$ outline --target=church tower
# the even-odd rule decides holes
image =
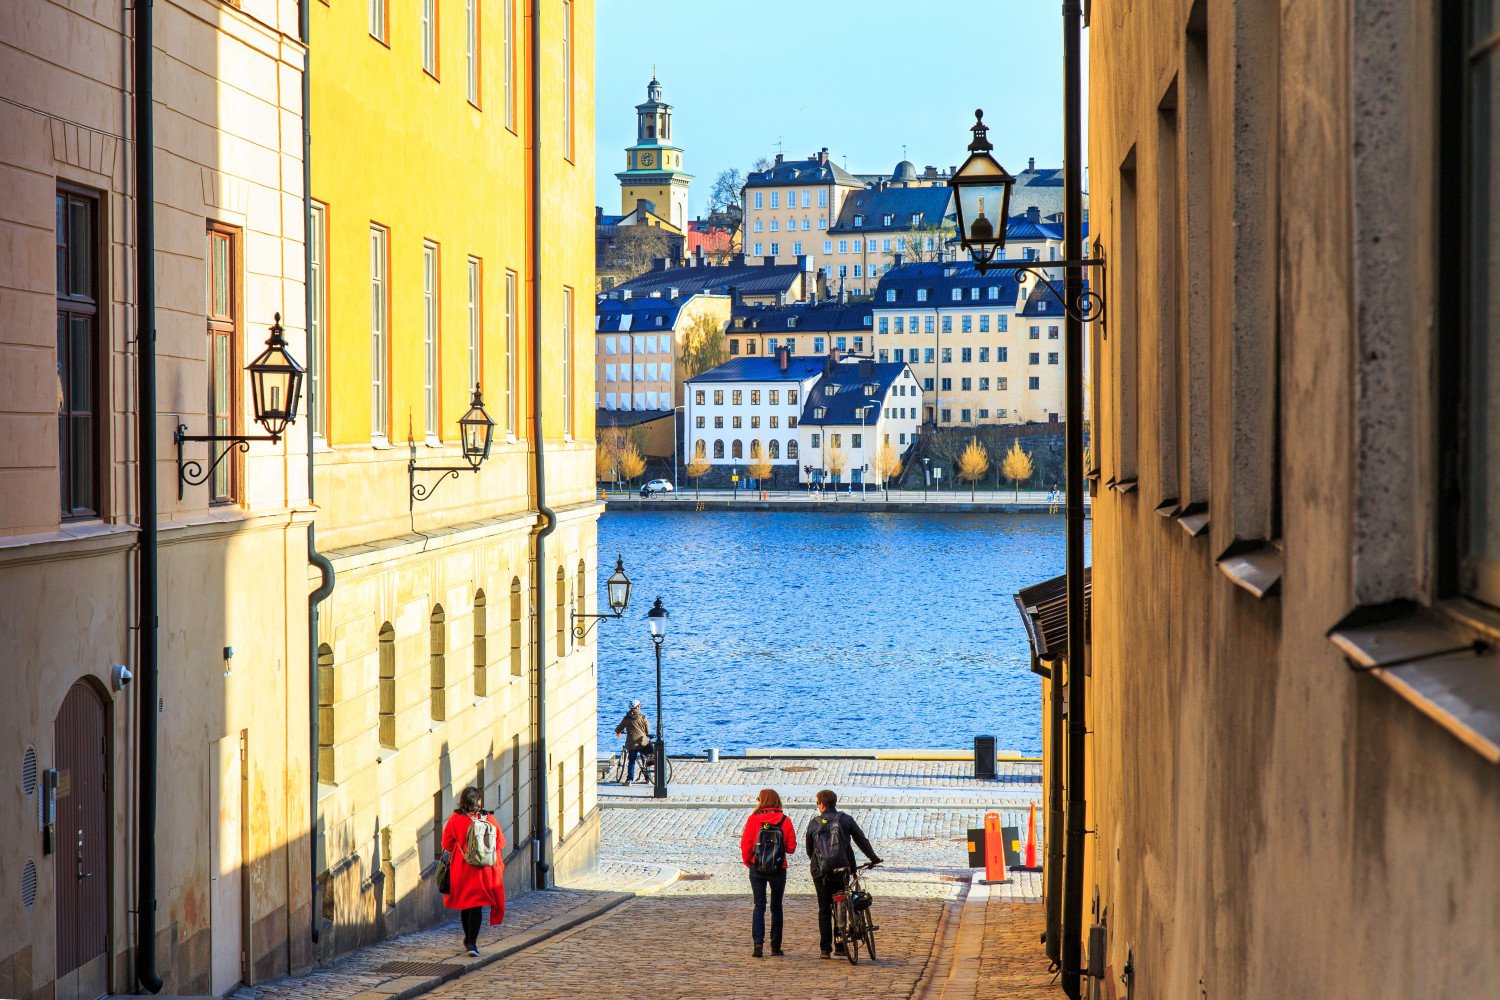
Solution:
[[[648,86],[647,101],[637,106],[637,140],[626,152],[626,169],[616,175],[621,184],[621,214],[626,215],[636,210],[640,201],[650,202],[654,213],[668,222],[680,232],[685,232],[688,219],[688,188],[693,176],[682,172],[683,150],[672,143],[672,106],[661,101],[661,84],[653,77]]]

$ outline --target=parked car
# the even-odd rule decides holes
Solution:
[[[648,497],[654,494],[663,493],[671,493],[675,491],[671,482],[664,479],[657,478],[648,482],[641,488],[640,495],[643,497]]]

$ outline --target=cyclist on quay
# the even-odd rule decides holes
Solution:
[[[804,838],[818,901],[818,916],[821,957],[827,959],[835,952],[832,913],[835,895],[846,887],[849,875],[856,863],[853,848],[857,846],[873,866],[881,861],[864,833],[853,817],[837,810],[837,794],[825,788],[816,793],[817,814],[809,821]],[[836,950],[842,956],[845,952],[845,944],[839,943]]]
[[[650,726],[648,718],[642,710],[640,701],[633,700],[629,709],[615,729],[615,735],[625,734],[625,749],[628,759],[626,783],[633,782],[637,759],[643,759],[650,744]],[[643,764],[643,776],[646,771]]]

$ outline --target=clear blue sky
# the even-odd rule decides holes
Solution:
[[[837,162],[855,173],[889,172],[905,154],[919,169],[928,164],[944,168],[962,162],[974,108],[984,107],[1000,163],[1017,173],[1033,155],[1039,166],[1061,166],[1061,18],[1058,0],[683,0],[596,0],[597,202],[609,212],[619,211],[619,184],[613,174],[624,168],[624,150],[635,138],[634,105],[643,101],[653,64],[674,111],[674,140],[684,148],[685,169],[693,174],[690,213],[702,214],[715,175],[730,166],[745,171],[755,158],[774,155],[780,141],[788,158],[802,158],[827,145]]]

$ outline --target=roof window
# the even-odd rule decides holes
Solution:
[[[862,227],[864,219],[864,216],[860,214],[856,214],[853,218],[853,227]]]

